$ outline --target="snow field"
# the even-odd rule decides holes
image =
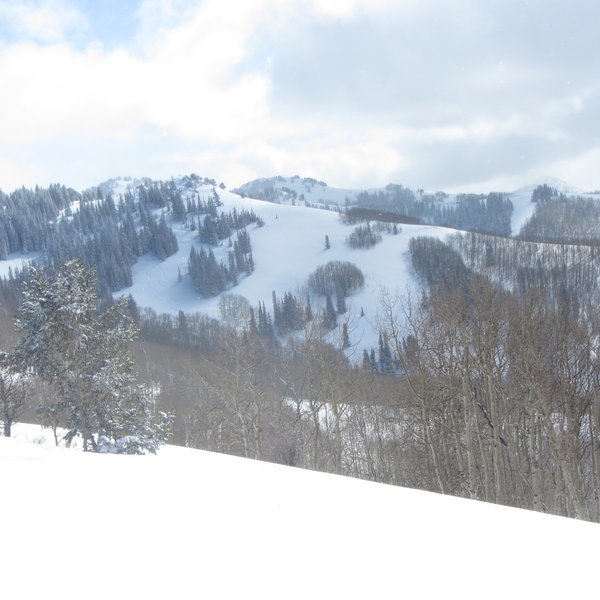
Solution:
[[[0,504],[5,517],[0,538],[0,564],[3,575],[3,597],[15,599],[84,597],[91,600],[107,598],[349,598],[567,598],[596,596],[597,545],[600,540],[599,525],[526,511],[195,450],[166,446],[155,456],[91,455],[73,449],[53,448],[17,439],[0,438],[0,464],[3,480]],[[40,436],[36,426],[16,426],[17,435],[24,427],[30,440]]]
[[[376,347],[378,335],[375,319],[376,310],[382,290],[386,289],[403,296],[417,285],[412,277],[408,249],[410,238],[417,235],[426,235],[444,237],[455,230],[425,225],[401,225],[399,235],[383,234],[383,242],[368,250],[350,248],[344,241],[354,227],[340,223],[338,212],[287,205],[280,205],[241,197],[228,192],[218,191],[226,212],[234,208],[252,210],[266,222],[263,227],[249,226],[255,270],[251,276],[241,278],[239,284],[227,292],[245,296],[254,307],[260,301],[265,303],[267,310],[272,311],[272,290],[280,298],[288,291],[296,293],[305,286],[308,276],[319,266],[333,260],[354,262],[365,273],[365,288],[347,299],[348,314],[338,317],[340,327],[345,317],[350,319],[349,333],[352,342],[366,348]],[[149,255],[142,256],[133,267],[133,286],[120,291],[116,295],[131,294],[140,307],[150,306],[159,313],[199,312],[215,317],[219,316],[219,297],[203,299],[193,287],[188,275],[187,263],[192,243],[198,247],[197,233],[177,224],[171,224],[178,238],[179,252],[163,261]],[[225,240],[221,245],[213,250],[217,259],[226,261],[229,248]],[[325,250],[325,235],[330,239],[331,250]],[[359,319],[361,307],[365,310],[365,318]],[[184,279],[177,282],[178,268]],[[318,309],[318,300],[313,299],[313,309]]]

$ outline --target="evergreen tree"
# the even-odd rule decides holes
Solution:
[[[374,349],[371,349],[369,356],[370,365],[370,369],[373,373],[377,373],[378,372],[378,368]]]
[[[304,319],[307,323],[313,320],[313,314],[311,305],[310,301],[310,297],[307,296],[307,300],[305,310]]]
[[[378,342],[379,350],[379,370],[383,373],[392,373],[392,357],[388,337],[386,333],[380,334]]]
[[[326,305],[322,320],[323,327],[326,329],[332,329],[336,327],[337,323],[337,317],[330,294],[326,294]]]
[[[273,325],[278,328],[281,326],[281,304],[278,299],[274,290],[272,292],[273,316]]]
[[[18,312],[17,327],[23,333],[14,355],[21,370],[29,370],[54,386],[57,396],[55,407],[65,412],[68,431],[65,438],[68,442],[81,434],[85,450],[133,453],[156,452],[159,445],[165,441],[168,417],[162,413],[155,422],[152,416],[150,399],[146,391],[135,383],[133,358],[127,345],[136,337],[137,329],[127,311],[127,299],[120,300],[101,315],[96,312],[96,279],[94,271],[85,267],[80,260],[64,263],[51,278],[41,270],[32,268],[29,281],[24,285],[23,300]]]
[[[363,353],[362,366],[363,370],[367,371],[371,370],[371,364],[368,351],[364,348]]]
[[[345,350],[351,346],[349,336],[347,323],[345,322],[343,323],[342,332],[342,345]]]

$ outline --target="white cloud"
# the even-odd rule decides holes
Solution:
[[[85,31],[88,27],[88,22],[82,13],[66,1],[60,0],[41,0],[37,1],[9,0],[2,0],[0,4],[0,20],[4,21],[13,32],[29,39],[46,43],[54,43],[63,41],[69,33]]]
[[[33,166],[26,165],[16,161],[9,157],[5,157],[0,154],[0,175],[1,173],[0,187],[5,193],[22,186],[27,182],[32,182],[44,177],[43,170]]]
[[[575,182],[582,191],[595,191],[600,190],[600,178],[598,175],[598,166],[600,163],[600,146],[597,146],[587,151],[555,162],[548,165],[543,173],[538,173],[541,175],[551,175],[569,182]]]
[[[383,9],[392,4],[392,0],[311,0],[311,3],[316,12],[332,17],[343,18],[349,18],[354,17],[358,12],[373,11],[378,11]],[[411,0],[403,0],[404,5],[413,1]]]
[[[238,78],[230,78],[230,72],[247,54],[244,44],[253,27],[245,19],[249,11],[230,19],[217,1],[204,4],[194,19],[168,32],[155,43],[151,53],[140,58],[122,48],[108,53],[96,44],[79,51],[65,44],[42,46],[30,43],[11,46],[0,52],[0,78],[11,93],[0,96],[0,141],[33,143],[59,137],[89,139],[99,137],[130,138],[142,125],[153,125],[190,140],[218,143],[257,134],[268,129],[268,80],[261,74],[247,73]]]
[[[452,174],[452,183],[488,178],[517,169],[522,171],[584,153],[596,144],[598,92],[588,81],[599,52],[582,47],[588,36],[571,37],[571,56],[547,62],[537,21],[514,24],[523,14],[509,11],[502,2],[493,10],[472,0],[308,0],[143,0],[139,7],[140,33],[134,42],[109,51],[99,42],[78,48],[68,41],[87,25],[81,14],[64,0],[0,1],[0,17],[10,21],[21,42],[0,47],[0,80],[8,93],[0,94],[0,144],[18,144],[24,157],[27,146],[37,170],[23,169],[24,177],[58,164],[57,155],[43,162],[43,149],[60,146],[64,165],[76,164],[91,177],[119,163],[119,174],[148,169],[147,175],[191,170],[239,184],[242,177],[298,173],[342,185],[376,186],[394,180],[427,187],[429,177],[442,187]],[[532,0],[535,10],[553,16],[538,0]],[[157,143],[160,131],[165,132],[165,144]]]
[[[411,161],[396,149],[385,131],[374,131],[363,137],[349,138],[341,134],[337,134],[294,142],[287,147],[260,138],[243,142],[226,152],[212,150],[189,154],[181,153],[176,156],[183,171],[195,169],[194,165],[202,165],[202,169],[209,169],[233,188],[255,178],[276,174],[286,175],[305,174],[324,180],[330,185],[342,187],[370,187],[390,183],[389,174],[408,167]]]

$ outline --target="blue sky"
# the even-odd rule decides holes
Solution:
[[[0,0],[0,189],[59,181],[80,189],[117,175],[165,177],[193,171],[233,186],[257,177],[298,174],[318,178],[340,187],[374,187],[393,182],[433,190],[512,189],[546,175],[562,178],[583,189],[600,188],[597,166],[600,159],[600,51],[596,41],[600,10],[597,0],[574,0],[568,3],[537,0],[177,0]]]

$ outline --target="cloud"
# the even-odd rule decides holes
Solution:
[[[358,13],[363,14],[367,12],[379,11],[389,6],[393,0],[309,0],[316,13],[336,18],[350,18],[355,17]],[[412,0],[404,0],[405,4]]]
[[[137,8],[138,35],[128,43],[109,50],[99,39],[82,46],[78,33],[90,24],[67,0],[45,0],[37,2],[0,2],[0,15],[21,36],[0,48],[0,79],[6,92],[0,96],[0,145],[13,144],[22,160],[36,161],[34,173],[65,168],[77,163],[79,173],[92,178],[118,165],[120,173],[173,174],[187,169],[239,184],[239,174],[259,176],[297,173],[344,185],[373,186],[395,181],[419,187],[457,186],[533,172],[545,166],[584,176],[569,164],[594,149],[600,132],[600,91],[592,75],[600,70],[600,53],[594,44],[596,4],[590,0],[575,0],[568,8],[541,1],[482,3],[477,0],[309,0],[142,0]]]
[[[79,34],[88,29],[89,25],[83,14],[71,4],[62,0],[42,0],[34,1],[12,0],[2,0],[0,4],[0,22],[4,22],[13,33],[31,40],[46,43],[55,43],[64,41],[69,34]]]
[[[10,46],[0,53],[0,74],[4,87],[12,92],[0,97],[0,142],[31,143],[57,138],[77,138],[90,141],[97,137],[119,140],[133,136],[143,125],[153,125],[187,139],[218,143],[255,134],[258,127],[268,129],[267,110],[268,80],[260,74],[248,73],[238,79],[228,80],[228,72],[245,56],[244,39],[250,32],[241,17],[234,19],[229,30],[223,29],[227,14],[214,3],[208,3],[191,21],[167,32],[155,42],[151,55],[141,57],[123,48],[107,52],[99,45],[91,45],[81,51],[63,43],[45,46],[29,43]]]
[[[38,180],[38,178],[43,177],[43,172],[34,166],[30,166],[23,162],[14,160],[11,156],[7,156],[5,152],[0,152],[0,188],[4,191],[10,191],[24,185],[24,183]]]

